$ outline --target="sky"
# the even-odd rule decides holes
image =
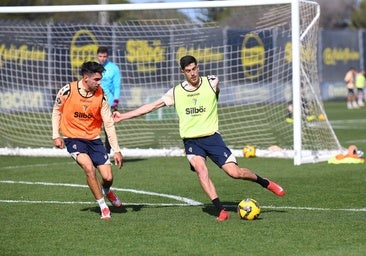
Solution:
[[[191,2],[200,1],[198,0],[129,0],[130,3],[148,3],[165,2],[169,3],[180,2]],[[196,19],[196,15],[194,10],[192,9],[184,9],[186,10],[182,10],[182,12],[189,16],[194,20]]]
[[[129,0],[131,4],[132,3],[146,3],[161,2],[186,2],[199,1],[197,0]]]

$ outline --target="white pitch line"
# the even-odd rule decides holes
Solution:
[[[139,194],[149,195],[168,198],[183,202],[191,206],[199,205],[203,205],[203,203],[187,198],[184,197],[167,194],[158,193],[146,191],[132,189],[128,189],[118,188],[112,187],[113,190],[117,191],[121,191],[134,193]],[[0,180],[0,183],[15,184],[35,185],[54,186],[75,187],[88,188],[88,186],[87,185],[75,184],[63,183],[41,182],[18,181],[6,180]]]
[[[305,207],[287,206],[272,206],[274,205],[268,206],[261,206],[263,205],[259,206],[263,209],[279,209],[287,210],[285,209],[295,210],[299,210],[318,211],[342,211],[361,212],[366,212],[366,208],[323,208],[309,207]],[[234,205],[224,205],[224,207],[229,208],[235,208],[238,206]]]
[[[349,130],[356,129],[360,129],[361,125],[366,123],[366,119],[349,119],[347,120],[330,120],[330,123],[333,129],[345,129]]]
[[[37,204],[95,204],[95,202],[84,202],[78,201],[51,201],[33,200],[0,200],[1,203],[20,203]]]
[[[360,212],[366,212],[366,208],[323,208],[305,207],[301,207],[283,206],[261,206],[261,208],[276,209],[283,209],[300,210],[319,211],[343,211]]]
[[[342,208],[326,208],[304,207],[281,206],[276,206],[270,205],[272,206],[261,206],[262,209],[286,209],[297,210],[320,211],[341,211],[362,212],[366,212],[366,208],[352,208],[348,209]],[[71,201],[52,201],[30,200],[0,200],[0,203],[15,203],[38,204],[75,204],[73,205],[80,204],[95,204],[95,202]],[[201,206],[205,204],[197,205],[184,204],[170,203],[143,203],[145,202],[137,203],[128,203],[124,202],[123,205],[126,206],[163,206],[161,207],[168,206]],[[236,205],[225,205],[226,208],[236,208]]]
[[[355,124],[366,123],[366,119],[348,119],[346,120],[330,120],[330,123],[333,124]]]
[[[18,169],[23,168],[38,167],[59,166],[60,164],[60,163],[44,163],[42,164],[38,164],[26,165],[22,165],[10,166],[0,167],[0,169]],[[74,162],[68,162],[64,163],[62,163],[63,164],[72,165],[70,164],[76,165],[78,165]]]
[[[32,200],[0,200],[0,203],[15,203],[36,204],[62,204],[77,205],[96,204],[95,202],[79,201],[52,201]],[[124,207],[125,206],[198,206],[196,205],[183,204],[175,203],[143,203],[145,202],[137,203],[133,203],[123,202]]]
[[[204,205],[203,203],[184,197],[145,191],[132,189],[113,188],[114,190],[141,194],[157,196],[164,197],[185,202],[181,204],[177,203],[124,203],[124,205],[129,206],[200,206]],[[266,209],[283,209],[298,210],[321,211],[341,211],[362,212],[366,212],[366,208],[324,208],[306,207],[284,206],[272,206],[261,206],[261,208]],[[59,201],[53,201],[31,200],[0,200],[0,203],[20,203],[43,204],[95,204],[95,202]],[[61,183],[39,182],[18,181],[4,180],[0,180],[0,183],[13,184],[40,185],[52,186],[56,186],[75,187],[88,188],[88,185],[74,184]],[[225,207],[230,208],[236,208],[236,205],[225,205]]]

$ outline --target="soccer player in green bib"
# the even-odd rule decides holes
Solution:
[[[186,155],[192,170],[196,173],[202,188],[212,202],[218,212],[217,221],[224,221],[229,219],[230,215],[223,206],[220,200],[215,187],[208,173],[208,168],[206,164],[206,158],[209,157],[215,164],[226,172],[231,178],[238,179],[249,180],[257,183],[277,195],[281,197],[285,195],[284,189],[279,185],[269,179],[260,177],[247,168],[239,167],[235,157],[226,145],[218,131],[218,117],[217,106],[219,93],[218,78],[215,76],[200,76],[197,61],[195,57],[188,55],[180,58],[180,66],[185,79],[184,81],[166,92],[161,98],[151,103],[146,104],[125,113],[113,112],[114,122],[130,119],[149,113],[165,106],[175,106],[176,111],[179,119],[179,129],[180,135],[183,140]]]

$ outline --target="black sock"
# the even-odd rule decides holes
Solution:
[[[219,198],[218,197],[214,199],[213,198],[212,202],[218,211],[219,212],[224,209],[224,208]]]
[[[269,184],[269,181],[267,179],[263,179],[263,178],[257,175],[255,176],[257,176],[257,180],[255,182],[261,185],[262,187],[267,188]]]

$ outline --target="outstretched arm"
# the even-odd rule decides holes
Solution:
[[[153,102],[143,105],[138,108],[125,113],[114,112],[113,115],[114,122],[117,122],[129,119],[143,115],[144,115],[165,106],[165,104],[164,102],[161,98]]]

